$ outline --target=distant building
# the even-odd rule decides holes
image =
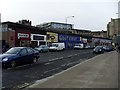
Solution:
[[[85,35],[89,36],[93,35],[91,34],[91,30],[87,30],[79,29],[72,29],[72,33],[74,34],[84,36],[82,35],[86,36]]]
[[[103,38],[107,38],[107,31],[102,31],[104,30],[100,31],[93,31],[91,32],[93,37],[98,37]]]
[[[120,18],[114,19],[111,18],[111,20],[107,25],[107,29],[108,33],[107,34],[109,38],[114,39],[115,36],[119,34],[120,34]]]
[[[47,22],[49,23],[45,23],[38,25],[37,26],[37,27],[47,29],[57,30],[61,30],[65,31],[70,30],[73,28],[72,24],[61,23],[55,22]]]

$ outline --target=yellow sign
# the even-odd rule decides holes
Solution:
[[[47,32],[47,42],[58,42],[58,34],[57,33]]]

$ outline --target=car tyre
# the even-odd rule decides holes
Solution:
[[[16,62],[14,61],[11,62],[11,66],[12,68],[16,67]]]
[[[41,50],[40,53],[43,53],[43,50]]]

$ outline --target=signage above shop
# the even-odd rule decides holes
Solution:
[[[29,38],[29,34],[22,33],[18,33],[18,39],[23,38]]]
[[[31,40],[34,41],[46,41],[46,35],[36,34],[31,34]]]

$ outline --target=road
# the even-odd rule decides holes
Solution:
[[[35,64],[30,64],[17,67],[12,69],[13,68],[3,69],[2,72],[2,88],[8,88],[12,90],[15,89],[15,90],[17,89],[21,89],[28,86],[32,84],[37,80],[38,80],[51,76],[64,70],[73,66],[86,60],[95,56],[97,54],[93,54],[91,49],[85,49],[83,50],[67,50],[58,52],[54,52],[42,53],[40,55],[39,62]]]

